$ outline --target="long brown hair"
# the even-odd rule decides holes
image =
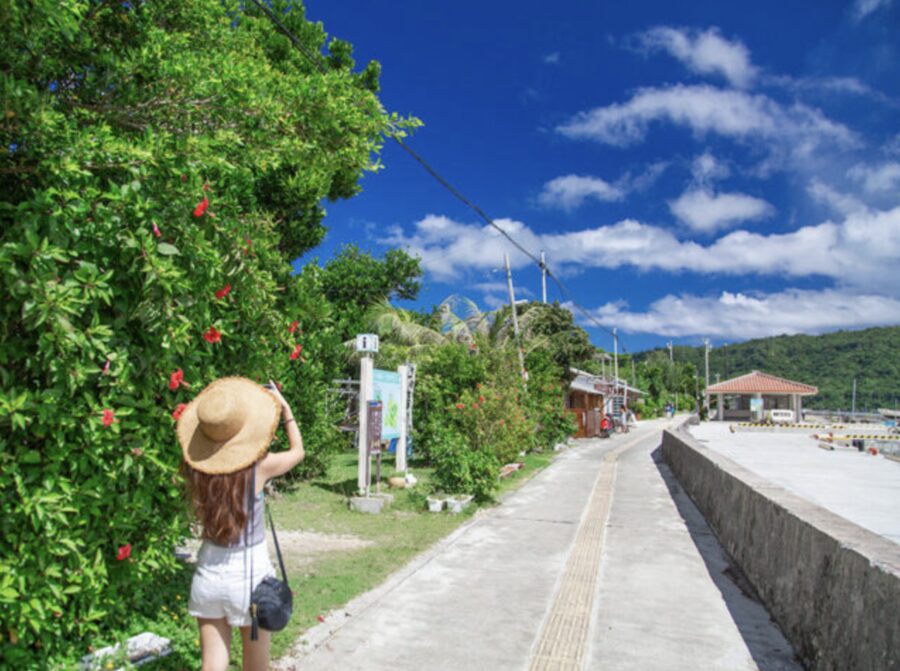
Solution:
[[[203,473],[182,462],[181,471],[186,487],[189,501],[194,512],[203,529],[202,537],[222,546],[227,546],[236,541],[247,522],[248,513],[247,506],[249,481],[254,464],[233,473],[213,475]]]

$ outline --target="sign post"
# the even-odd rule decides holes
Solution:
[[[367,404],[368,410],[366,438],[367,450],[365,466],[366,470],[366,484],[365,495],[369,496],[371,485],[371,456],[375,455],[377,464],[376,479],[376,493],[380,493],[381,467],[382,452],[381,447],[382,433],[381,429],[382,423],[383,404],[379,401],[369,401]]]
[[[378,352],[378,336],[371,334],[357,335],[356,342],[357,351],[363,354],[360,363],[359,414],[358,433],[358,491],[368,493],[369,480],[368,471],[369,456],[367,439],[368,419],[368,402],[373,400],[373,360],[371,354]]]
[[[400,379],[400,408],[398,421],[400,430],[396,448],[396,471],[406,472],[407,468],[406,460],[407,456],[408,424],[408,408],[407,400],[409,396],[409,366],[405,365],[398,366],[398,372]]]

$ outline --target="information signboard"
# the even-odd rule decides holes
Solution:
[[[367,426],[367,445],[369,454],[375,454],[380,452],[381,441],[383,441],[382,426],[383,407],[381,401],[368,401]]]
[[[381,416],[381,440],[388,440],[399,438],[401,434],[401,403],[405,402],[402,396],[400,374],[395,371],[373,370],[373,397],[375,401],[380,401],[384,407]]]

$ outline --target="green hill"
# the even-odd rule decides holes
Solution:
[[[900,326],[842,331],[817,336],[787,335],[752,340],[741,343],[714,347],[710,353],[710,383],[715,384],[717,374],[724,380],[756,370],[817,386],[820,394],[805,399],[804,406],[810,408],[850,409],[853,379],[857,378],[857,410],[874,410],[880,407],[897,408],[900,401]],[[693,363],[702,377],[704,369],[703,347],[676,346],[673,353],[676,361]],[[637,361],[659,356],[658,351],[668,356],[666,349],[644,351],[635,355]]]

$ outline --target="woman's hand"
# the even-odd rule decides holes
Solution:
[[[287,402],[283,396],[278,388],[277,384],[270,380],[270,385],[265,386],[273,395],[276,399],[281,405],[284,410],[289,410],[289,406]]]

